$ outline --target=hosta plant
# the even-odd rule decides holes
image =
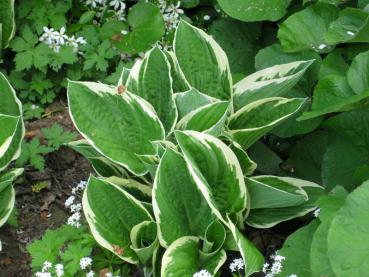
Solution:
[[[18,168],[7,170],[8,165],[20,155],[20,150],[21,144],[24,134],[24,126],[22,118],[22,111],[20,102],[18,99],[14,90],[4,75],[0,73],[0,129],[1,127],[0,136],[0,227],[7,221],[13,209],[15,200],[15,192],[12,184],[16,177],[20,175],[23,171],[23,169]]]
[[[246,226],[257,228],[268,228],[297,217],[303,216],[316,209],[316,201],[325,192],[322,187],[314,183],[295,178],[266,175],[251,177],[257,165],[248,157],[247,150],[276,126],[294,118],[308,103],[305,98],[291,98],[285,96],[301,79],[314,60],[299,61],[274,66],[257,72],[234,84],[232,78],[226,54],[210,35],[182,20],[176,30],[173,52],[164,52],[155,46],[129,70],[124,68],[118,86],[111,86],[100,83],[70,81],[68,85],[68,99],[71,118],[84,139],[68,144],[90,160],[98,176],[90,176],[83,198],[83,210],[92,234],[98,243],[128,263],[140,264],[147,276],[192,276],[201,270],[207,270],[212,276],[228,270],[224,266],[229,253],[236,251],[245,263],[245,276],[262,270],[264,259],[262,254],[247,237]]]

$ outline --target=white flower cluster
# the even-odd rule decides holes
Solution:
[[[60,277],[64,275],[64,266],[61,264],[56,264],[53,269],[53,266],[51,262],[45,261],[42,268],[41,272],[36,272],[35,275],[37,277],[52,277],[52,273],[50,271],[54,269],[54,271],[57,277]]]
[[[81,226],[80,219],[81,221],[81,216],[82,204],[80,203],[76,203],[78,197],[77,197],[79,192],[82,192],[85,188],[88,182],[84,181],[80,181],[77,185],[76,187],[72,188],[72,192],[71,190],[72,195],[65,201],[65,206],[69,209],[72,214],[67,220],[67,224],[70,225],[74,226],[78,228]]]
[[[180,9],[180,1],[179,1],[175,4],[171,3],[167,3],[167,1],[165,0],[159,0],[158,6],[159,6],[161,12],[166,23],[167,30],[171,30],[177,27],[178,24],[180,19],[180,15],[184,13],[183,9]]]
[[[76,51],[77,53],[79,45],[82,45],[87,43],[85,39],[81,37],[76,38],[74,35],[70,37],[65,34],[66,30],[64,26],[59,30],[61,31],[56,31],[52,28],[44,27],[43,28],[44,33],[40,36],[39,41],[45,43],[57,53],[60,51],[60,47],[63,45],[72,46],[75,52]]]
[[[206,270],[200,270],[200,271],[195,273],[194,275],[193,273],[193,277],[212,277],[210,273]]]
[[[234,259],[230,265],[229,268],[231,271],[232,272],[240,271],[240,270],[244,269],[244,263],[242,258],[236,258],[238,259]]]
[[[282,262],[285,260],[285,257],[277,254],[277,253],[271,256],[272,264],[266,263],[264,264],[263,269],[264,274],[265,272],[265,277],[273,277],[278,274],[282,272],[283,264],[282,266]]]
[[[80,268],[83,270],[87,269],[86,268],[91,266],[92,264],[92,259],[89,257],[84,257],[80,259]]]
[[[116,18],[119,20],[124,21],[126,20],[126,5],[124,1],[125,0],[109,0],[111,1],[103,0],[81,0],[82,3],[83,1],[85,5],[97,10],[96,16],[97,18],[101,18],[104,12],[105,9],[106,11],[107,6],[111,8],[111,10],[114,10]],[[97,24],[97,21],[93,22]]]

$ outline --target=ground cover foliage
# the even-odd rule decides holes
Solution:
[[[24,166],[31,158],[32,148],[39,155],[47,152],[49,147],[58,148],[63,143],[88,159],[97,173],[76,187],[66,205],[74,213],[62,229],[48,231],[43,239],[28,246],[33,258],[32,266],[36,276],[128,276],[249,276],[259,272],[264,276],[364,276],[369,269],[366,259],[369,253],[368,235],[369,171],[368,149],[369,95],[368,1],[219,0],[215,2],[191,0],[181,2],[149,1],[43,1],[27,0],[13,6],[13,1],[3,1],[0,11],[2,53],[4,74],[0,74],[0,169],[0,226],[8,220],[15,202],[14,179],[23,172],[14,166]],[[22,146],[24,131],[23,117],[29,120],[42,114],[44,105],[53,101],[58,94],[62,98],[65,91],[71,118],[82,139],[57,127],[43,131],[49,141],[47,147],[34,140]],[[280,250],[271,256],[249,237],[250,231],[283,228],[294,225]],[[42,164],[36,159],[35,166],[42,170]],[[24,112],[17,96],[23,101]]]

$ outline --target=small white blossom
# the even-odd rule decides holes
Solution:
[[[37,277],[52,277],[51,273],[47,272],[36,272],[35,275]]]
[[[319,208],[315,210],[314,211],[313,213],[314,217],[317,217],[315,218],[319,217],[320,212],[320,208]]]
[[[103,5],[105,1],[103,0],[85,0],[84,3],[85,1],[85,5],[90,6],[93,8],[95,8],[100,5]]]
[[[77,213],[71,214],[73,215],[69,217],[67,221],[67,224],[72,226],[76,226],[74,227],[79,228],[81,226],[80,222],[79,222],[81,218],[81,214],[79,212],[75,212]]]
[[[211,20],[209,19],[212,18],[208,15],[206,15],[203,17],[205,21]]]
[[[52,263],[51,263],[47,261],[45,261],[42,268],[42,272],[46,272],[47,271],[52,267]]]
[[[71,212],[76,213],[74,212],[78,212],[82,210],[82,204],[80,203],[76,204],[72,204],[70,207]]]
[[[95,273],[91,270],[92,271],[89,271],[86,275],[86,277],[94,277]]]
[[[271,265],[267,263],[264,264],[263,269],[264,274],[265,272],[265,277],[273,277],[282,272],[282,267],[283,267],[282,263],[285,259],[285,257],[277,254],[277,253],[273,255],[272,254],[271,258],[273,261],[273,263]]]
[[[206,270],[200,270],[200,271],[195,273],[193,276],[194,277],[212,277],[210,273]]]
[[[32,110],[34,110],[40,107],[38,105],[32,104],[31,107]]]
[[[57,45],[63,45],[65,44],[65,40],[68,38],[65,34],[66,29],[64,28],[66,27],[62,27],[58,33],[58,31],[54,31],[54,40]]]
[[[113,277],[113,274],[110,272],[107,273],[103,276],[108,277]]]
[[[71,195],[73,196],[71,196],[68,198],[67,199],[65,202],[65,206],[68,208],[69,207],[73,204],[75,200],[75,196]]]
[[[327,48],[327,45],[325,44],[320,44],[318,47],[318,49],[322,50],[323,49]]]
[[[121,34],[126,35],[129,33],[127,30],[123,30],[122,29]]]
[[[83,271],[84,270],[88,267],[92,265],[92,259],[89,257],[84,257],[80,259],[80,267]]]
[[[238,258],[233,260],[229,267],[232,273],[233,272],[234,272],[244,269],[244,263],[242,258]]]
[[[58,277],[60,277],[64,275],[64,268],[62,264],[56,264],[55,267],[55,272],[57,276]]]

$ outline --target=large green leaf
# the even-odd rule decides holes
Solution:
[[[123,176],[127,173],[122,167],[116,164],[101,154],[86,141],[88,140],[81,139],[81,140],[70,142],[67,145],[71,148],[79,153],[89,160],[96,173],[103,177],[118,176]]]
[[[14,36],[15,30],[14,9],[14,0],[4,0],[0,1],[0,23],[1,27],[0,34],[0,54],[1,52],[1,48],[4,48],[8,46],[9,42],[12,38]]]
[[[369,41],[368,37],[369,31],[369,26],[368,22],[369,18],[369,14],[365,11],[358,9],[349,7],[344,9],[340,11],[339,16],[336,20],[331,23],[325,36],[325,40],[332,45],[345,42],[364,42],[368,43]]]
[[[173,90],[175,93],[180,92],[188,91],[190,88],[190,86],[183,73],[180,67],[179,66],[177,58],[174,53],[175,52],[169,51],[165,51],[168,61],[170,64],[171,71],[171,75],[173,79]]]
[[[354,108],[352,105],[368,97],[369,97],[369,90],[363,91],[359,94],[354,92],[349,85],[345,76],[333,75],[328,75],[319,81],[317,85],[314,90],[313,101],[311,111],[306,112],[298,119],[303,120],[317,117],[325,114],[347,110]]]
[[[261,33],[261,24],[246,23],[226,18],[220,18],[215,20],[209,28],[209,34],[213,36],[226,53],[228,57],[232,73],[251,74],[254,70],[254,60],[258,47],[256,40],[257,40]]]
[[[277,125],[287,119],[299,110],[304,103],[306,99],[297,98],[289,99],[278,97],[273,97],[260,100],[251,103],[245,106],[230,117],[228,126],[229,130],[227,133],[244,148],[246,149],[271,130]]]
[[[283,22],[280,27],[278,33],[278,37],[285,51],[290,52],[296,52],[311,49],[320,53],[325,53],[332,50],[332,46],[328,44],[324,37],[325,33],[326,33],[331,22],[335,20],[338,16],[338,8],[333,5],[322,3],[317,3],[317,4],[309,6],[301,11],[294,13]]]
[[[271,176],[259,176],[252,178],[246,178],[246,185],[248,189],[250,195],[251,209],[266,208],[280,208],[292,206],[297,206],[307,201],[308,197],[305,191],[300,187],[296,186],[291,183],[285,181]]]
[[[182,93],[176,93],[175,95],[175,99],[180,119],[182,118],[189,113],[201,107],[218,101],[218,100],[208,96],[204,94],[193,88],[189,90]]]
[[[226,224],[225,214],[240,213],[246,208],[247,198],[247,193],[243,175],[241,168],[236,156],[231,149],[218,139],[210,135],[201,133],[194,131],[187,131],[181,132],[177,131],[175,134],[179,145],[184,155],[189,170],[197,185],[203,194],[214,214]]]
[[[225,100],[230,100],[232,93],[232,80],[227,57],[225,53],[213,38],[200,29],[192,26],[188,23],[182,20],[177,29],[174,41],[174,49],[180,67],[190,85],[201,92],[213,97]]]
[[[230,107],[230,103],[227,101],[221,101],[212,103],[199,108],[189,113],[179,121],[177,125],[177,129],[186,130],[191,130],[208,133],[215,136],[219,136],[224,128],[225,122],[227,118]]]
[[[172,80],[170,69],[170,65],[165,54],[157,47],[155,47],[147,53],[142,61],[138,63],[138,66],[134,66],[130,73],[127,83],[127,86],[129,91],[138,95],[150,103],[154,108],[159,118],[163,124],[167,133],[168,133],[173,129],[177,119],[177,111],[173,97]]]
[[[20,154],[21,142],[24,136],[25,131],[22,116],[21,102],[18,99],[14,90],[8,81],[2,73],[0,73],[0,124],[2,128],[0,138],[0,171],[4,169],[11,161],[17,159]]]
[[[299,229],[290,235],[284,243],[282,249],[278,251],[278,254],[286,258],[283,262],[283,268],[280,276],[290,276],[293,274],[297,274],[302,277],[312,277],[310,266],[310,253],[311,245],[313,238],[314,234],[320,223],[319,220],[314,220],[307,225]],[[324,274],[318,276],[329,276]]]
[[[296,145],[291,148],[290,155],[289,157],[281,167],[289,171],[291,176],[314,182],[318,184],[322,184],[322,167],[323,157],[325,153],[327,146],[328,140],[328,136],[326,132],[318,131],[306,136],[297,142]]]
[[[143,221],[132,228],[130,235],[130,238],[132,243],[131,247],[136,253],[141,263],[145,265],[149,263],[153,256],[155,251],[159,246],[157,234],[157,224],[152,221]]]
[[[259,71],[276,65],[284,64],[298,61],[309,60],[314,60],[314,62],[308,67],[303,76],[296,86],[301,91],[305,92],[306,94],[310,94],[310,89],[315,85],[318,78],[321,63],[321,58],[318,53],[312,50],[307,50],[294,53],[288,53],[284,52],[281,45],[277,43],[275,43],[259,51],[255,58],[255,69]]]
[[[366,276],[369,270],[369,263],[366,261],[369,254],[369,248],[368,231],[369,227],[368,214],[367,212],[369,208],[369,182],[366,181],[347,197],[346,201],[333,220],[328,235],[328,255],[334,272],[338,277],[349,276]]]
[[[135,174],[140,175],[145,174],[147,170],[137,155],[154,155],[156,152],[150,141],[160,140],[164,139],[164,132],[163,127],[152,107],[145,100],[126,91],[122,97],[115,88],[100,83],[82,82],[69,82],[68,89],[68,98],[70,113],[75,126],[93,147],[110,159],[126,168]]]
[[[111,183],[90,176],[82,201],[84,213],[92,234],[97,242],[103,247],[107,249],[122,259],[130,263],[138,263],[138,258],[134,251],[130,248],[131,243],[130,238],[130,232],[134,226],[144,221],[152,221],[151,217],[142,204],[120,187]]]
[[[13,209],[15,201],[15,193],[14,189],[12,185],[8,185],[7,187],[3,189],[0,193],[0,227],[5,224],[5,223],[8,219]]]
[[[291,1],[289,0],[218,0],[220,7],[230,16],[239,20],[244,21],[262,21],[266,20],[273,21],[277,21],[285,15],[287,8]]]
[[[127,22],[132,30],[127,35],[123,35],[121,39],[115,42],[113,42],[116,47],[123,52],[131,54],[135,54],[147,50],[153,44],[163,36],[165,31],[165,27],[164,20],[159,8],[155,5],[151,3],[145,3],[141,2],[134,5],[129,11],[127,18]]]
[[[237,111],[246,105],[254,101],[271,97],[282,96],[289,91],[292,87],[296,85],[313,61],[298,61],[285,64],[277,65],[262,70],[248,76],[233,86],[235,90],[234,95],[234,106]]]
[[[159,165],[155,179],[153,193],[153,207],[155,216],[159,229],[159,239],[162,246],[167,247],[173,242],[183,236],[203,236],[208,226],[214,219],[211,210],[198,187],[192,178],[187,168],[186,163],[182,155],[168,148],[163,156]]]
[[[253,243],[246,238],[237,228],[232,221],[228,217],[228,224],[234,239],[237,245],[242,257],[244,261],[245,266],[246,276],[249,276],[255,272],[261,271],[264,260],[263,256]]]
[[[164,254],[162,261],[161,276],[182,277],[193,277],[193,275],[201,270],[207,270],[212,276],[216,273],[226,260],[226,254],[224,250],[219,251],[217,255],[212,257],[210,260],[206,260],[204,261],[200,259],[199,242],[199,237],[194,237],[188,236],[180,238],[171,244]]]
[[[299,206],[295,206],[284,208],[257,209],[252,209],[246,220],[247,224],[256,228],[270,228],[276,225],[281,222],[293,219],[294,218],[303,216],[317,208],[317,201],[324,192],[323,187],[311,182],[306,181],[299,179],[287,177],[274,177],[291,184],[302,188],[306,192],[308,196],[308,200]]]
[[[367,51],[357,55],[353,60],[351,65],[347,73],[347,79],[349,84],[356,94],[360,94],[369,89],[369,74],[368,76],[369,68],[369,51]]]
[[[311,272],[313,276],[335,276],[331,267],[328,254],[328,232],[330,228],[333,219],[339,209],[341,208],[345,201],[347,193],[342,187],[336,187],[331,193],[320,198],[318,202],[320,208],[319,217],[321,223],[316,230],[311,244],[310,261]]]

